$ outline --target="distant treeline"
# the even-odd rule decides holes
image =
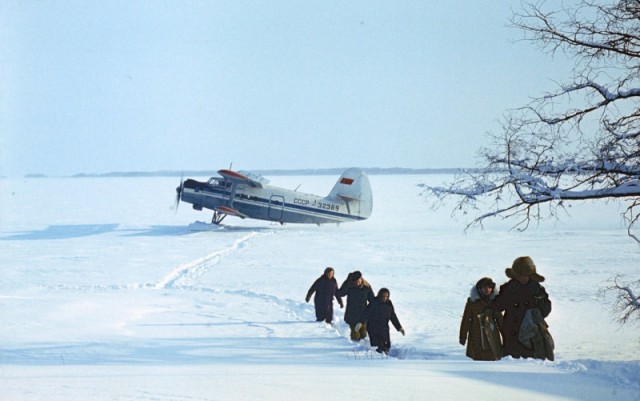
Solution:
[[[218,176],[217,170],[190,170],[188,171],[168,171],[146,172],[114,172],[102,174],[77,174],[72,177],[169,177],[192,176]],[[453,174],[461,172],[464,169],[456,168],[426,168],[422,169],[400,168],[362,168],[369,175],[388,175],[411,174]],[[265,176],[280,176],[303,175],[339,175],[347,168],[324,168],[322,169],[295,169],[249,170],[253,173]]]
[[[130,177],[160,177],[217,176],[217,171],[209,170],[186,170],[184,171],[126,172],[92,173],[81,173],[70,176],[74,178]],[[420,174],[455,174],[470,169],[456,168],[422,168],[418,169],[397,167],[393,168],[382,168],[374,167],[372,168],[362,168],[368,175],[397,175]],[[250,170],[254,173],[265,176],[317,175],[339,175],[347,168],[324,168],[320,169],[296,169]],[[46,174],[27,174],[24,178],[47,178]]]

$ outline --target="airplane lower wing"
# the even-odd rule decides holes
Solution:
[[[228,207],[224,206],[220,206],[215,209],[217,212],[242,218],[243,219],[247,217],[248,216],[244,214],[235,209]]]

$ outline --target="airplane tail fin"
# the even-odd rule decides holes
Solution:
[[[344,200],[347,204],[351,215],[355,215],[365,219],[371,215],[372,209],[372,192],[369,180],[365,172],[358,168],[349,168],[343,172],[331,191],[328,198]]]

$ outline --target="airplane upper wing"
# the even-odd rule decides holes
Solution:
[[[224,169],[217,171],[221,176],[231,181],[247,183],[253,187],[259,187],[261,188],[269,183],[269,180],[257,174],[252,173],[244,171],[235,172],[235,171]]]

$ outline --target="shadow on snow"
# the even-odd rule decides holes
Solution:
[[[0,240],[7,241],[53,240],[58,240],[87,237],[110,233],[122,233],[123,236],[136,237],[150,237],[173,236],[191,235],[199,232],[242,232],[265,231],[272,230],[272,228],[258,227],[248,227],[216,226],[209,223],[193,223],[188,226],[172,226],[160,225],[141,228],[136,228],[118,229],[120,224],[89,224],[67,225],[53,225],[41,230],[19,232],[6,236],[0,237]]]

